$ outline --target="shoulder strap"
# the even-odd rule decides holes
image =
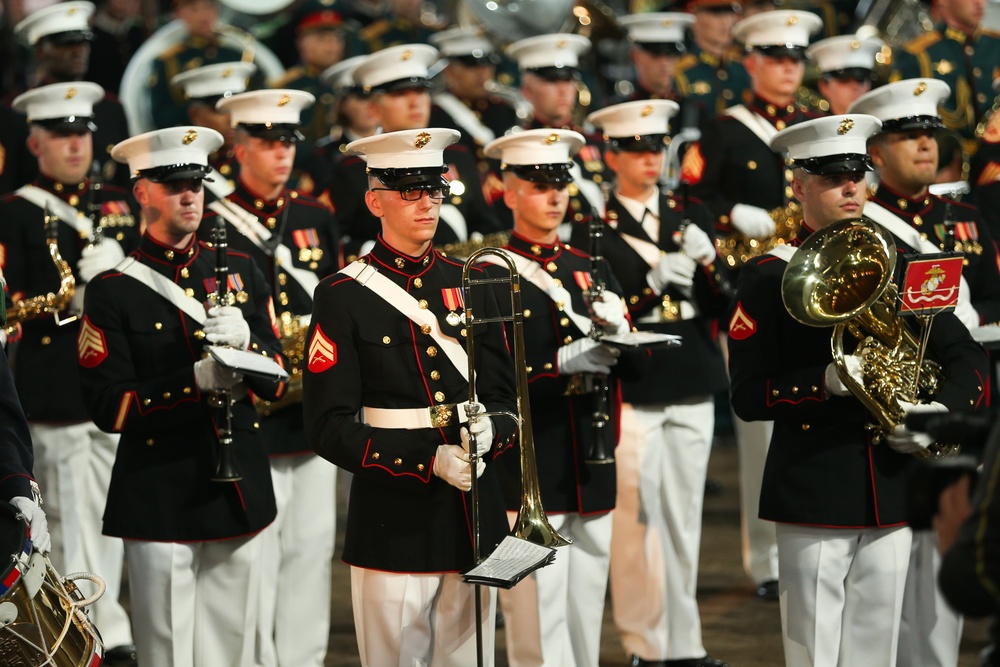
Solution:
[[[785,261],[786,263],[789,262],[798,250],[798,247],[787,244],[779,244],[767,252],[766,254],[774,256]]]
[[[439,219],[451,228],[459,241],[464,241],[469,240],[469,235],[467,223],[465,217],[459,209],[454,205],[450,203],[444,203],[440,206],[439,213]]]
[[[29,184],[18,189],[15,194],[43,209],[48,206],[50,212],[79,233],[89,236],[92,232],[92,224],[90,218],[55,195],[41,188]]]
[[[725,110],[724,114],[729,116],[739,121],[751,131],[768,146],[772,137],[778,133],[776,128],[757,114],[751,111],[743,105],[736,105]]]
[[[484,146],[496,138],[495,133],[482,123],[469,108],[451,93],[440,93],[434,96],[433,101],[442,109],[479,144]]]
[[[460,372],[465,380],[469,382],[468,371],[468,358],[465,348],[455,339],[444,334],[436,317],[430,310],[419,308],[418,301],[388,278],[380,274],[377,269],[367,262],[356,261],[341,269],[338,273],[347,275],[379,297],[417,325],[428,325],[431,331],[430,335],[437,343],[456,369]]]
[[[186,314],[201,325],[205,323],[207,316],[203,305],[192,297],[187,296],[182,288],[172,281],[139,262],[133,257],[126,257],[115,269],[121,273],[140,282],[156,293],[176,306]]]

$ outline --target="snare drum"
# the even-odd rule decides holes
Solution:
[[[104,648],[98,632],[88,618],[84,606],[88,604],[73,581],[62,578],[54,569],[48,559],[40,554],[32,554],[25,522],[11,505],[0,501],[0,554],[10,554],[10,560],[0,577],[0,667],[34,667],[39,666],[70,667],[97,667],[103,660]]]

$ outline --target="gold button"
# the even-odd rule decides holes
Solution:
[[[430,325],[426,324],[425,324],[420,327],[421,332],[425,335],[429,335],[431,333],[431,329]]]
[[[920,236],[921,240],[927,240],[928,236],[927,233],[921,233]]]
[[[189,269],[185,267],[181,269],[180,273],[181,277],[185,279],[189,278],[190,274]]]
[[[190,395],[192,392],[192,391],[191,387],[184,387],[183,389],[183,393],[186,395]]]
[[[463,338],[466,337],[467,337],[467,330],[464,328],[460,330],[460,334]]]
[[[557,278],[554,278],[552,282],[553,282],[554,285],[558,287],[562,287],[563,285],[561,280]]]
[[[417,466],[417,470],[422,472],[425,468],[424,464],[418,464]]]
[[[794,197],[794,193],[791,187],[787,186],[785,189],[785,196],[789,199],[795,198]]]
[[[572,342],[573,342],[573,340],[572,336],[566,336],[564,339],[564,344],[568,345],[569,344]]]
[[[397,268],[402,269],[405,267],[405,261],[402,257],[397,257],[394,261],[395,264]]]
[[[157,322],[154,324],[154,328],[157,330],[162,330],[163,326],[163,324],[159,322]]]
[[[565,327],[569,326],[570,322],[568,318],[561,318],[559,322],[560,326]]]
[[[428,301],[422,299],[418,301],[418,305],[420,309],[427,309],[428,307]]]
[[[974,406],[975,405],[975,401],[970,399],[969,404],[970,402],[970,406]]]
[[[421,279],[418,277],[413,280],[413,284],[415,288],[421,288],[423,284]]]
[[[786,169],[784,173],[785,173],[785,179],[789,181],[793,180],[793,173],[791,169]]]
[[[530,250],[534,255],[539,256],[541,255],[542,250],[540,246],[536,244],[534,244],[530,246]]]
[[[818,386],[814,385],[811,388],[811,389],[813,393],[818,393],[819,390]]]
[[[193,297],[194,295],[194,289],[192,288],[187,288],[183,291],[187,297]]]
[[[272,217],[268,217],[267,219],[267,223],[268,227],[273,229],[277,222],[276,218]]]
[[[171,250],[167,250],[164,254],[165,258],[171,262],[174,258],[174,252]]]
[[[913,221],[916,226],[921,226],[923,223],[922,217],[918,214],[913,217]]]
[[[384,336],[382,340],[382,341],[384,344],[388,344],[392,341],[391,340],[389,336]]]
[[[440,380],[440,375],[439,371],[435,370],[430,373],[431,380],[437,381]]]
[[[253,424],[253,428],[258,429],[260,428],[260,423],[255,421]]]
[[[553,367],[554,366],[550,363],[545,363],[542,367],[546,370],[551,370]]]
[[[675,200],[671,199],[667,199],[667,204],[668,208],[672,209],[676,208],[676,204]]]
[[[69,197],[68,202],[70,205],[75,207],[79,202],[79,198],[78,196],[74,194]]]
[[[431,346],[427,348],[426,352],[428,356],[432,357],[436,357],[438,353],[437,347]]]
[[[782,130],[786,128],[786,124],[783,120],[779,120],[775,123],[775,127],[779,130]]]
[[[557,301],[555,303],[557,310],[561,312],[562,311],[564,310],[565,305],[563,302]]]
[[[908,204],[907,200],[903,199],[898,199],[897,202],[898,208],[903,209],[901,210],[906,210]]]
[[[381,455],[377,452],[376,452],[372,454],[372,459],[375,460],[379,460],[380,456]]]
[[[401,458],[397,458],[394,460],[394,464],[397,466],[401,466],[402,464],[402,460]]]
[[[143,400],[143,405],[146,406],[150,405],[151,403],[151,399],[147,398]]]
[[[765,108],[766,113],[769,115],[773,115],[775,114],[777,110],[775,106],[771,104],[767,104]]]
[[[146,442],[147,446],[151,446],[154,445],[154,439],[152,438],[150,438],[146,440]]]
[[[772,395],[776,397],[779,396],[779,390],[772,390]]]
[[[529,366],[527,366],[526,369],[526,373],[530,373],[529,374],[533,371],[533,367]]]
[[[41,340],[41,344],[44,345],[49,345],[51,342],[51,338],[48,336],[43,336]]]
[[[525,318],[529,318],[531,315],[531,310],[529,309],[524,309],[523,313],[523,317]]]
[[[810,424],[806,423],[803,423],[801,427],[803,431],[808,431],[810,428]]]
[[[170,399],[172,395],[171,392],[164,392],[163,394],[163,398],[166,400],[168,400]]]
[[[204,331],[199,329],[194,331],[193,334],[196,339],[201,340],[205,339],[206,335]]]
[[[643,289],[643,295],[651,295],[653,292],[651,288],[650,287],[646,287],[644,288]]]
[[[747,162],[747,168],[751,170],[756,170],[757,166],[757,165],[756,161],[752,160],[751,160]]]
[[[793,386],[791,390],[793,394],[797,394],[799,391],[799,387],[795,386]]]
[[[555,262],[549,262],[546,266],[546,270],[551,273],[553,273],[557,271],[557,266]]]
[[[439,391],[434,393],[434,400],[440,403],[445,401],[445,395],[443,392]]]
[[[638,296],[632,295],[634,296],[629,297],[629,302],[632,306],[633,305],[637,304],[639,300]]]

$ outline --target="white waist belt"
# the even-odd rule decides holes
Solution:
[[[460,408],[463,404],[449,404],[432,406],[425,408],[394,409],[363,407],[362,422],[377,428],[400,429],[412,430],[430,428],[440,428],[468,422],[468,416],[465,410]]]

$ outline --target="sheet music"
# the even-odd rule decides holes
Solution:
[[[532,569],[553,558],[556,550],[542,546],[508,535],[485,561],[465,573],[465,577],[486,580],[511,581],[516,580]]]

